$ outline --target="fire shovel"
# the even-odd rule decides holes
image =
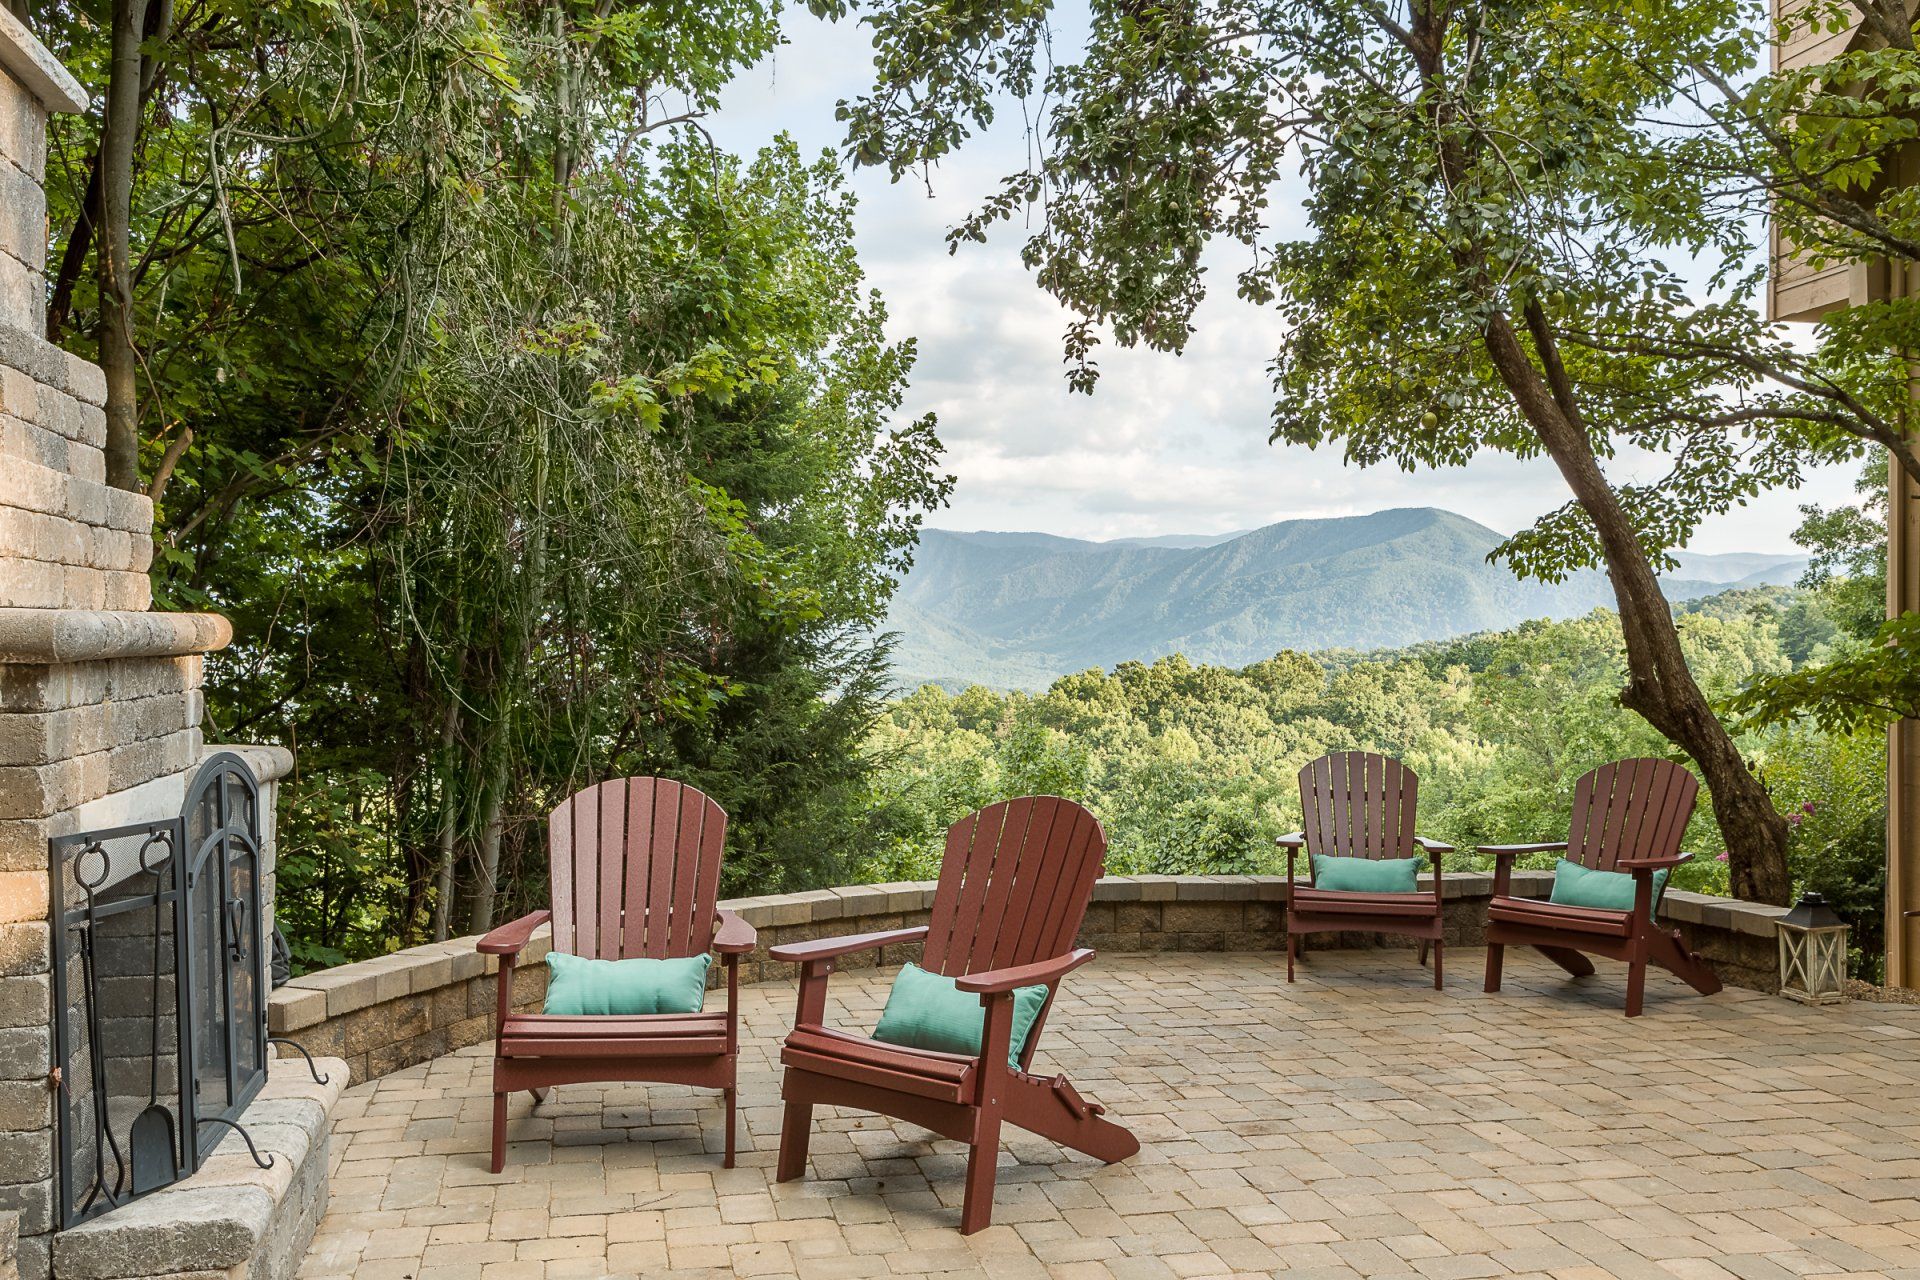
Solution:
[[[165,898],[162,873],[173,853],[170,840],[164,832],[156,832],[140,847],[139,866],[154,878],[154,947],[151,988],[150,1104],[135,1117],[129,1132],[133,1195],[141,1195],[173,1182],[179,1174],[177,1135],[173,1113],[158,1101],[161,1054],[159,1001],[161,965],[163,957],[162,931],[165,920]],[[150,863],[150,853],[158,848],[164,856]]]

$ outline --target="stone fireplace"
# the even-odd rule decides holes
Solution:
[[[0,5],[0,1242],[18,1232],[18,1268],[26,1280],[224,1273],[268,1279],[291,1274],[325,1200],[327,1115],[347,1076],[343,1063],[270,1062],[265,1023],[274,880],[276,783],[293,764],[283,748],[205,748],[200,734],[202,658],[230,642],[231,626],[217,615],[153,612],[147,571],[153,555],[150,499],[104,484],[105,382],[97,367],[44,340],[47,227],[43,180],[47,113],[89,110],[81,85]],[[170,1187],[136,1199],[127,1145],[135,1115],[154,1105],[166,1110],[174,1134]],[[259,1142],[258,1160],[245,1149],[235,1119]]]
[[[235,753],[219,752],[202,763],[190,780],[182,814],[55,838],[50,843],[54,915],[51,930],[57,1224],[69,1228],[189,1176],[238,1124],[266,1081],[268,1051],[263,997],[268,984],[260,894],[259,791],[249,766]]]

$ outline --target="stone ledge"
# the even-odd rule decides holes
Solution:
[[[496,972],[497,958],[476,951],[477,936],[424,945],[295,978],[272,994],[270,1008],[275,1033],[297,1031],[341,1015]],[[850,934],[889,927],[871,919],[931,910],[936,881],[846,887],[730,900],[722,903],[760,931],[832,922]],[[1118,876],[1101,878],[1094,887],[1094,904],[1154,903],[1199,904],[1239,902],[1285,903],[1289,884],[1282,876],[1229,875],[1225,876]],[[1676,890],[1666,893],[1661,917],[1772,938],[1772,922],[1787,910]],[[1450,902],[1491,896],[1493,878],[1488,872],[1447,873],[1443,896]],[[1537,897],[1551,892],[1552,872],[1543,870],[1514,870],[1509,884],[1516,896]],[[542,964],[551,947],[550,927],[537,929],[516,963],[521,966]],[[1421,877],[1423,890],[1431,890],[1431,876]]]
[[[1772,940],[1777,936],[1777,923],[1791,908],[1741,901],[1670,888],[1662,897],[1661,916],[1676,922],[1729,930],[1735,933]]]
[[[475,951],[476,936],[427,945],[297,978],[270,995],[268,1024],[274,1033],[302,1037],[315,1051],[343,1055],[359,1080],[374,1077],[490,1038],[497,997],[497,959]],[[1274,952],[1285,946],[1284,911],[1289,885],[1282,876],[1115,876],[1098,880],[1080,942],[1110,952]],[[741,962],[742,981],[791,981],[793,967],[770,960],[767,949],[785,942],[902,928],[927,922],[935,891],[934,882],[901,882],[752,897],[722,902],[760,931],[759,950]],[[1661,919],[1681,929],[1690,947],[1702,953],[1729,984],[1772,991],[1772,922],[1781,910],[1677,891],[1667,894]],[[1448,946],[1481,944],[1494,877],[1486,872],[1457,872],[1444,878]],[[514,1008],[537,1008],[544,991],[550,930],[538,929],[517,962]],[[840,967],[853,969],[919,958],[918,942],[848,956]],[[1543,897],[1551,890],[1552,871],[1515,869],[1509,887],[1518,896]],[[1353,933],[1332,939],[1333,946],[1379,946],[1379,935]],[[716,965],[710,981],[722,982],[724,971]]]
[[[199,1272],[230,1273],[252,1280],[285,1280],[293,1275],[326,1201],[329,1121],[349,1078],[346,1062],[320,1058],[315,1064],[328,1082],[316,1085],[301,1058],[274,1059],[266,1085],[242,1117],[262,1154],[272,1158],[273,1168],[258,1169],[236,1135],[229,1134],[193,1176],[54,1237],[52,1249],[53,1273],[65,1280],[125,1280]]]
[[[69,395],[89,405],[100,407],[105,403],[105,376],[98,366],[68,352],[34,333],[0,321],[0,363],[27,375],[38,383]]]
[[[0,65],[25,87],[46,110],[78,114],[88,109],[89,97],[77,80],[45,48],[10,11],[0,6]]]
[[[127,657],[174,657],[204,654],[225,648],[232,641],[232,624],[220,615],[110,611],[83,611],[0,608],[0,663],[59,664]]]

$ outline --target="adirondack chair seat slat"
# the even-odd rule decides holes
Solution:
[[[510,1015],[503,1030],[506,1034],[533,1033],[552,1036],[576,1035],[588,1038],[613,1034],[706,1034],[725,1030],[726,1014],[718,1011],[705,1011],[697,1013],[645,1014],[641,1015],[552,1015],[540,1013],[515,1013]]]
[[[1292,905],[1299,911],[1406,917],[1431,917],[1440,914],[1440,905],[1428,894],[1388,894],[1352,891],[1321,890],[1302,886],[1292,890]]]
[[[781,1060],[784,1065],[850,1081],[959,1104],[971,1101],[976,1092],[974,1085],[976,1060],[928,1051],[890,1052],[883,1043],[822,1028],[796,1028],[783,1045]]]
[[[510,1015],[499,1039],[499,1056],[511,1058],[548,1057],[679,1057],[726,1052],[727,1021],[725,1012],[690,1015],[653,1015],[576,1017],[523,1014]],[[617,1050],[610,1052],[610,1042],[617,1042]]]
[[[1493,897],[1489,903],[1489,917],[1498,920],[1566,929],[1599,935],[1625,937],[1631,933],[1633,913],[1602,908],[1592,908],[1549,903],[1540,900],[1510,897]]]
[[[491,1170],[500,1174],[505,1164],[508,1096],[529,1089],[539,1099],[554,1085],[614,1081],[654,1082],[720,1089],[725,1110],[723,1165],[733,1168],[737,1122],[738,957],[755,948],[755,931],[734,912],[719,909],[716,899],[728,817],[718,804],[695,788],[661,778],[616,778],[586,789],[561,802],[548,821],[550,906],[494,930],[476,945],[480,952],[500,956],[497,984]],[[515,961],[537,927],[551,921],[554,950],[590,959],[680,959],[718,952],[726,975],[723,1011],[646,1015],[554,1015],[515,1012],[512,1006]]]
[[[1481,847],[1480,852],[1495,858],[1495,884],[1488,915],[1485,992],[1499,992],[1506,946],[1527,945],[1578,979],[1593,974],[1592,954],[1627,964],[1626,1017],[1642,1014],[1647,966],[1660,965],[1704,995],[1720,991],[1721,983],[1708,964],[1688,949],[1679,931],[1656,922],[1658,899],[1652,873],[1680,866],[1692,857],[1680,848],[1697,800],[1698,782],[1688,770],[1669,759],[1639,758],[1604,764],[1575,780],[1567,841]],[[1520,854],[1563,849],[1565,860],[1588,870],[1626,873],[1634,877],[1634,898],[1631,910],[1579,906],[1513,897],[1510,893],[1512,862]]]
[[[1111,1164],[1137,1153],[1138,1141],[1075,1091],[1065,1078],[1032,1076],[1030,1066],[1063,977],[1095,954],[1073,946],[1102,866],[1107,842],[1097,820],[1082,806],[1058,797],[1024,797],[983,808],[950,827],[929,925],[903,930],[778,946],[770,955],[802,966],[794,1027],[782,1046],[784,1114],[776,1179],[783,1183],[805,1175],[814,1106],[852,1107],[909,1121],[970,1146],[960,1230],[967,1235],[990,1225],[1001,1126],[1009,1123]],[[984,1009],[980,1051],[976,1057],[891,1044],[825,1026],[827,985],[838,959],[856,952],[925,940],[919,964],[979,998]],[[1016,1061],[1009,1060],[1015,989],[1044,984],[1048,995]]]

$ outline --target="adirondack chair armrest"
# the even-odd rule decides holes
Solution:
[[[1692,853],[1683,852],[1664,858],[1620,859],[1616,865],[1620,870],[1635,874],[1643,872],[1650,874],[1662,870],[1670,870],[1692,860]]]
[[[1304,848],[1305,844],[1304,832],[1293,832],[1277,837],[1275,842],[1278,847],[1294,850]]]
[[[1523,854],[1561,850],[1566,850],[1569,844],[1564,841],[1503,845],[1476,845],[1476,853],[1493,856],[1500,861],[1507,861],[1516,856]]]
[[[728,957],[751,953],[757,947],[757,931],[734,911],[722,908],[716,911],[717,928],[712,941],[712,949]]]
[[[1431,855],[1438,855],[1455,852],[1457,848],[1452,845],[1416,835],[1414,838],[1416,843],[1422,850]]]
[[[770,948],[768,955],[774,960],[798,963],[825,960],[884,946],[923,940],[930,930],[924,926],[784,944]]]
[[[476,945],[476,949],[479,953],[506,956],[516,956],[526,945],[535,931],[552,918],[551,910],[542,909],[498,927],[482,937]]]
[[[988,995],[1010,992],[1022,986],[1054,983],[1072,971],[1095,958],[1096,952],[1088,948],[1079,948],[1061,956],[1020,966],[960,976],[955,979],[955,987],[962,991]]]
[[[1564,850],[1569,846],[1567,841],[1504,845],[1481,845],[1476,847],[1476,853],[1495,857],[1495,872],[1494,895],[1508,896],[1513,859],[1517,856],[1528,853]]]

